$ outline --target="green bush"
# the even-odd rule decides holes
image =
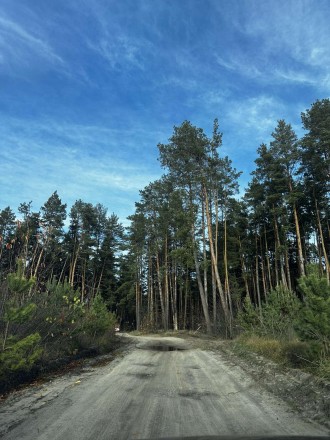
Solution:
[[[243,305],[243,309],[238,312],[237,319],[239,326],[243,328],[247,333],[258,333],[258,329],[259,329],[261,324],[260,321],[260,315],[258,311],[252,304],[249,296],[247,295],[244,300]]]
[[[116,321],[116,317],[112,313],[108,311],[107,307],[104,301],[100,295],[97,295],[94,299],[88,311],[86,312],[84,322],[82,327],[85,333],[93,337],[101,336],[110,331],[114,332],[114,329]]]
[[[282,286],[278,286],[267,295],[267,302],[263,303],[261,308],[253,306],[249,298],[245,298],[243,309],[238,315],[238,324],[246,331],[261,336],[283,339],[291,339],[294,335],[293,326],[293,322],[299,309],[299,302],[295,294]]]
[[[79,350],[87,350],[92,348],[100,352],[105,352],[109,350],[113,343],[115,323],[116,323],[116,318],[114,314],[108,311],[106,304],[100,295],[97,295],[88,309],[86,308],[83,318],[80,321],[80,325],[73,337],[72,342],[72,347]]]
[[[319,277],[315,274],[310,274],[310,275],[303,277],[298,280],[298,288],[303,296],[303,303],[301,304],[299,312],[295,320],[295,328],[300,338],[305,341],[318,341],[322,343],[326,354],[330,353],[330,286],[325,277]]]
[[[38,332],[31,333],[27,330],[29,322],[33,319],[37,306],[28,298],[35,283],[35,278],[26,278],[24,275],[24,266],[23,261],[19,259],[17,262],[17,268],[16,272],[8,274],[7,279],[7,288],[9,294],[4,302],[3,313],[1,317],[1,325],[4,330],[2,335],[0,357],[0,379],[3,381],[15,372],[24,372],[28,371],[40,357],[42,352],[40,345],[41,336]]]
[[[8,322],[12,322],[16,324],[22,324],[30,320],[34,314],[36,310],[37,306],[33,303],[29,303],[24,306],[20,307],[13,307],[9,301],[6,308],[5,306],[4,320]]]
[[[295,294],[282,286],[278,286],[267,295],[267,303],[263,306],[262,311],[261,332],[263,335],[286,340],[291,339],[294,335],[293,326],[293,322],[297,314],[299,307],[299,302]]]
[[[31,368],[40,357],[42,353],[42,350],[39,344],[41,339],[39,333],[34,333],[16,342],[14,337],[9,337],[7,340],[7,345],[6,349],[0,353],[0,379],[2,380],[14,372],[27,371]]]
[[[309,343],[301,341],[292,341],[283,344],[282,349],[282,353],[289,366],[296,368],[311,367],[317,365],[321,358],[322,354],[322,345],[315,343]]]
[[[10,273],[7,277],[7,281],[8,287],[12,294],[16,295],[16,296],[20,295],[24,298],[24,294],[28,292],[36,283],[36,280],[33,276],[28,279],[24,276],[24,261],[21,259],[17,259],[17,268],[16,272]]]

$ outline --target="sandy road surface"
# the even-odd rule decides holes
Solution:
[[[220,354],[193,348],[180,338],[132,337],[132,345],[123,357],[98,368],[90,369],[77,375],[66,376],[56,379],[50,384],[45,384],[36,390],[22,392],[19,398],[10,398],[0,405],[0,423],[5,439],[83,440],[88,439],[138,439],[222,435],[328,435],[326,428],[304,421],[284,403],[260,388],[240,367],[235,365]],[[180,348],[180,350],[167,351],[163,346]]]

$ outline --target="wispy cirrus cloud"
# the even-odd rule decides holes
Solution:
[[[105,60],[111,69],[116,69],[120,70],[129,67],[136,69],[145,70],[145,53],[146,51],[150,52],[150,43],[143,39],[137,40],[132,40],[126,35],[114,36],[103,36],[98,42],[87,42],[88,47],[95,52]]]
[[[141,131],[133,130],[124,137],[119,131],[98,127],[64,123],[53,121],[35,122],[12,119],[7,119],[6,127],[0,127],[1,144],[0,151],[1,168],[0,185],[5,187],[5,181],[12,180],[15,184],[0,194],[0,207],[11,205],[14,209],[23,201],[33,200],[35,208],[39,208],[56,189],[64,201],[71,205],[78,198],[95,203],[103,203],[124,219],[134,210],[134,201],[138,199],[139,191],[151,181],[158,178],[161,172],[156,160],[143,160],[143,153],[140,161],[130,161],[128,157],[135,157],[134,147],[139,137],[147,150],[148,146],[148,136]],[[146,151],[145,156],[151,155]]]
[[[255,97],[234,102],[232,104],[225,114],[225,123],[236,128],[242,139],[246,138],[246,148],[251,149],[250,140],[251,138],[257,147],[259,142],[267,142],[276,125],[276,121],[285,117],[286,111],[283,103],[274,97],[266,95],[260,95]],[[240,145],[244,149],[244,143]]]
[[[298,2],[281,0],[271,4],[267,1],[251,0],[233,4],[231,8],[225,8],[223,12],[227,20],[235,31],[238,38],[231,43],[230,50],[223,50],[215,56],[218,65],[229,72],[234,72],[244,77],[256,79],[264,84],[302,84],[309,85],[320,91],[329,90],[328,69],[330,62],[330,48],[329,44],[330,34],[329,21],[330,7],[328,2],[323,0],[314,1],[308,0],[302,0]],[[240,44],[244,39],[244,45]]]
[[[37,56],[45,61],[53,65],[60,65],[62,68],[65,64],[65,61],[43,37],[39,36],[28,30],[18,23],[13,21],[0,12],[0,36],[1,64],[7,66],[18,64],[22,65],[31,65]]]

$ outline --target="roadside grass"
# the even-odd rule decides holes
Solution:
[[[279,339],[249,334],[243,334],[236,338],[231,344],[234,351],[243,358],[246,352],[252,352],[271,360],[282,366],[301,370],[310,373],[327,381],[330,381],[330,356],[325,354],[321,344],[314,342],[304,342],[299,340],[285,341]]]

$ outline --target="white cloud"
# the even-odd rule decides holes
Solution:
[[[125,65],[125,67],[129,66],[143,70],[145,69],[144,62],[144,52],[148,50],[149,52],[149,43],[144,40],[133,40],[124,35],[117,36],[105,35],[97,42],[87,41],[87,46],[107,61],[111,69],[122,69]]]
[[[54,121],[29,121],[7,118],[6,124],[0,128],[0,160],[1,164],[0,185],[6,189],[0,196],[0,209],[8,205],[15,208],[20,202],[33,200],[34,206],[39,208],[56,189],[63,200],[70,205],[78,198],[94,203],[101,203],[108,207],[123,219],[134,211],[134,201],[138,199],[139,190],[161,176],[161,170],[156,161],[143,161],[143,155],[149,155],[147,148],[150,140],[141,127],[128,129],[126,133],[101,127],[65,124]],[[136,158],[135,148],[139,138],[145,139],[145,153],[141,149],[140,158]],[[151,145],[154,149],[156,154],[156,145]]]
[[[38,56],[50,63],[64,65],[64,61],[45,40],[44,38],[35,35],[31,32],[27,31],[23,26],[5,17],[0,15],[0,43],[2,63],[3,65],[7,61],[10,65],[11,62],[22,64],[30,61],[31,56]]]
[[[215,55],[215,59],[218,65],[230,71],[233,71],[247,77],[252,78],[256,78],[261,76],[262,74],[261,70],[257,66],[253,61],[245,56],[241,56],[243,55],[239,52],[234,53],[236,54],[231,54],[227,60],[217,54]]]
[[[249,134],[249,138],[253,137],[254,141],[264,142],[268,139],[276,124],[276,120],[283,118],[284,110],[283,104],[274,98],[266,95],[261,95],[242,101],[236,101],[231,105],[225,115],[226,123],[228,123],[235,126],[238,133],[242,136],[244,133]],[[247,139],[247,144],[249,144],[249,139]]]
[[[329,2],[321,0],[314,1],[306,0],[295,1],[289,0],[273,2],[269,1],[251,0],[237,3],[222,12],[231,26],[232,32],[239,38],[232,40],[229,51],[224,46],[221,53],[217,53],[215,57],[217,64],[230,72],[235,72],[248,78],[254,78],[265,84],[274,83],[280,84],[285,83],[308,84],[321,91],[327,90],[329,85],[327,79],[330,62],[330,38],[329,15],[325,12],[329,7]],[[243,41],[243,45],[237,43]]]

